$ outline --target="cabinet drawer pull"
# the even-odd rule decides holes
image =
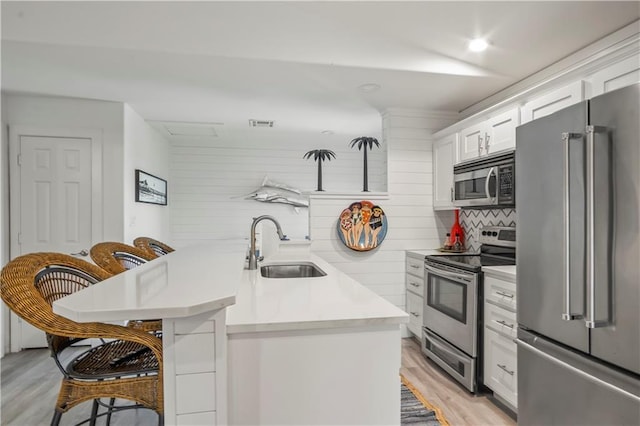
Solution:
[[[415,317],[419,317],[420,315],[418,313],[414,312],[411,312],[409,313]]]
[[[497,293],[498,295],[512,299],[513,299],[514,295],[512,294],[508,294],[500,291],[496,291],[496,295]]]
[[[511,329],[515,328],[513,324],[506,323],[505,321],[501,320],[496,320],[498,323]]]
[[[496,364],[497,366],[508,374],[512,376],[514,375],[514,371],[511,371],[506,368],[506,365]]]
[[[418,269],[422,266],[411,264],[409,265],[409,266],[415,269]]]
[[[420,284],[418,284],[414,282],[409,282],[409,284],[415,287],[420,287]]]

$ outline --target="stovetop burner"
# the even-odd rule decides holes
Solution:
[[[426,256],[426,259],[432,262],[459,268],[474,272],[479,272],[482,266],[492,266],[515,265],[515,228],[499,227],[487,227],[482,230],[479,240],[483,243],[478,254],[461,255],[439,254]]]
[[[477,254],[473,255],[432,255],[426,256],[427,259],[436,263],[440,263],[451,266],[458,267],[475,272],[478,272],[482,266],[492,266],[515,265],[515,258],[511,258],[499,256]]]

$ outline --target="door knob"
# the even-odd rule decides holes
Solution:
[[[85,256],[89,255],[89,251],[85,250],[87,249],[83,249],[79,252],[75,253],[69,253],[73,256],[78,256],[87,257]]]

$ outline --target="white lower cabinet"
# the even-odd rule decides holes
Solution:
[[[516,300],[516,283],[512,282],[490,276],[485,271],[484,284],[484,325],[483,372],[484,384],[493,391],[495,396],[517,413],[517,347],[514,341],[517,334],[517,325],[515,304]]]
[[[409,315],[409,322],[407,326],[410,332],[416,336],[420,341],[422,338],[423,312],[424,278],[424,255],[419,255],[415,253],[407,252],[406,257],[406,310]]]
[[[406,296],[407,298],[407,311],[410,315],[408,327],[411,332],[417,337],[421,337],[421,332],[423,320],[423,298],[416,294],[408,291]]]
[[[177,420],[176,424],[183,426],[200,426],[204,425],[211,426],[217,426],[216,412],[206,412],[204,413],[197,413],[193,414],[177,415]]]
[[[516,345],[511,338],[506,338],[501,334],[489,329],[485,329],[485,350],[484,375],[485,385],[493,390],[495,394],[501,397],[515,409],[517,406],[517,352]]]
[[[226,341],[226,309],[189,317],[163,320],[164,376],[165,424],[181,426],[227,424],[226,398],[227,392]]]

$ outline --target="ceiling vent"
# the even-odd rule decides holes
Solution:
[[[165,123],[164,127],[170,135],[175,136],[198,136],[217,137],[218,135],[215,128],[211,125],[205,124],[169,123]]]
[[[156,121],[148,120],[147,122],[164,136],[170,138],[174,137],[185,138],[216,138],[225,137],[226,133],[224,127],[224,123],[216,122],[211,122],[207,123],[203,122],[188,122],[166,121]]]
[[[263,120],[249,119],[249,126],[252,127],[274,127],[274,121],[272,120]]]

